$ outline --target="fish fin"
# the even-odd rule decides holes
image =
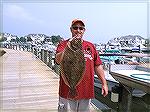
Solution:
[[[69,92],[68,97],[69,98],[73,99],[77,97],[77,90],[74,88],[70,88]]]

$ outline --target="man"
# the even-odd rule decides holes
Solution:
[[[86,69],[82,80],[76,88],[78,91],[78,97],[77,95],[76,99],[71,99],[73,100],[68,99],[68,96],[69,88],[65,83],[60,74],[59,95],[59,102],[58,111],[61,112],[65,112],[70,109],[68,109],[68,104],[72,112],[81,112],[79,111],[85,112],[89,112],[90,110],[90,99],[94,98],[94,68],[96,73],[97,74],[99,79],[102,83],[102,93],[104,97],[108,94],[108,88],[107,83],[105,78],[101,60],[100,59],[98,54],[93,44],[87,41],[83,40],[83,35],[85,31],[85,25],[83,21],[79,19],[75,19],[74,21],[73,19],[70,29],[72,34],[72,38],[61,42],[58,46],[56,52],[56,56],[55,60],[59,65],[62,59],[64,50],[66,46],[70,46],[70,42],[72,39],[73,38],[81,38],[82,40],[82,49],[86,63]]]

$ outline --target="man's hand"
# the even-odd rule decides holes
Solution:
[[[107,80],[106,82],[104,71],[102,65],[98,65],[100,66],[95,66],[95,71],[99,79],[102,83],[102,95],[105,97],[108,93],[108,89]]]
[[[108,86],[106,85],[102,85],[102,95],[105,97],[108,93]]]
[[[82,34],[78,33],[79,34],[77,34],[72,38],[82,38]]]
[[[67,44],[67,45],[70,49],[70,42],[74,40],[72,39],[78,38],[82,38],[82,35],[79,33],[74,36],[75,37],[70,38]]]
[[[74,36],[71,38],[82,38],[83,34],[81,33],[74,33]]]

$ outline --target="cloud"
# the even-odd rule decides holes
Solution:
[[[42,24],[45,22],[35,17],[29,12],[24,8],[18,5],[6,5],[8,6],[4,7],[3,11],[4,15],[5,15],[10,18],[18,20],[20,20],[28,22],[34,22],[35,23]]]

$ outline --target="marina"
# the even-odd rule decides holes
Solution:
[[[110,53],[110,54],[106,53],[101,55],[105,56],[109,55],[110,56],[121,56],[122,63],[117,64],[115,60],[114,59],[112,64],[110,62],[112,58],[109,59],[104,61],[102,59],[105,72],[105,76],[107,80],[109,89],[109,93],[108,96],[104,97],[101,94],[101,83],[98,79],[96,75],[95,76],[94,80],[95,86],[94,84],[95,90],[95,99],[92,99],[92,108],[95,108],[96,110],[100,110],[103,112],[118,112],[116,111],[125,112],[135,112],[132,110],[136,110],[136,112],[149,112],[150,108],[149,107],[150,103],[149,97],[150,99],[149,90],[149,76],[150,72],[149,67],[148,60],[144,61],[142,59],[146,57],[150,58],[149,57],[149,55],[142,54],[142,56],[140,56],[136,54],[114,54]],[[24,47],[20,45],[13,45],[9,44],[11,45],[4,46],[4,48],[15,50],[21,52],[31,53],[34,60],[39,59],[47,66],[53,70],[58,76],[59,74],[59,67],[58,65],[54,63],[55,54],[52,52],[45,49],[43,49],[39,50],[38,47],[34,47],[30,46],[28,47]],[[140,64],[131,63],[127,63],[133,61],[127,58],[132,56],[136,57],[140,57]],[[117,95],[118,97],[114,96],[112,95]],[[127,74],[122,74],[122,73],[126,73]],[[140,75],[143,74],[145,75]],[[138,109],[137,107],[138,104]]]

